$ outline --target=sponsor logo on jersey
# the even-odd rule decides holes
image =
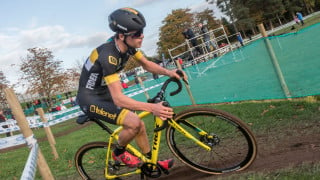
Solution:
[[[109,63],[114,65],[117,66],[118,62],[117,63],[117,58],[113,57],[114,56],[109,56],[108,59]]]
[[[91,73],[87,82],[86,87],[87,88],[93,90],[95,85],[98,78],[98,75],[100,74],[96,73]]]
[[[116,113],[113,114],[106,111],[102,108],[97,107],[99,106],[91,105],[90,108],[90,112],[91,112],[107,117],[110,119],[115,120],[117,115]]]

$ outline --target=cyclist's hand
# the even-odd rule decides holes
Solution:
[[[156,116],[160,117],[162,120],[166,120],[168,118],[172,118],[174,113],[172,108],[168,107],[162,105],[163,102],[159,102],[161,103],[154,104],[153,111],[152,113]]]
[[[183,76],[182,76],[184,81],[187,82],[188,82],[188,77],[185,73],[184,71],[175,69],[170,71],[170,75],[168,76],[173,77],[180,80],[181,77],[179,73],[176,72],[178,71],[182,72]]]

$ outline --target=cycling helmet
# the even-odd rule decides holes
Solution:
[[[110,27],[112,31],[117,32],[127,33],[131,31],[135,31],[143,29],[146,25],[145,19],[143,15],[138,11],[132,8],[121,8],[117,10],[116,10],[109,15],[108,19],[109,23],[109,27]]]

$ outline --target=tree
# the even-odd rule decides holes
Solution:
[[[234,31],[234,32],[238,32],[238,29],[235,22],[236,20],[236,18],[233,11],[237,9],[235,7],[234,9],[234,4],[238,4],[234,1],[228,0],[217,0],[216,2],[218,7],[221,11],[223,13],[229,17],[232,25],[233,25]],[[208,2],[210,3],[214,3],[214,1],[212,0],[210,1]]]
[[[158,56],[162,55],[164,52],[165,58],[169,58],[168,50],[176,47],[181,44],[185,42],[185,38],[182,33],[187,28],[192,28],[195,33],[198,29],[198,24],[200,23],[207,22],[208,29],[215,29],[220,27],[221,22],[215,19],[213,10],[207,8],[201,12],[197,13],[191,13],[189,9],[181,9],[173,10],[172,13],[167,16],[162,22],[164,25],[160,29],[159,41],[157,42],[158,48]],[[181,46],[175,50],[173,56],[179,54],[186,51],[187,46]]]
[[[286,12],[285,7],[282,1],[283,0],[268,0],[270,1],[265,1],[264,4],[263,8],[264,14],[265,19],[268,19],[270,28],[273,28],[273,23],[271,22],[276,19],[279,23],[281,26],[282,24],[280,17]]]
[[[193,22],[193,15],[194,14],[190,13],[190,9],[176,9],[178,10],[173,10],[172,13],[167,16],[162,22],[164,24],[160,29],[159,41],[157,42],[158,48],[158,53],[160,56],[163,52],[165,56],[165,58],[169,58],[168,50],[177,46],[186,41],[182,33],[185,28],[192,26]],[[180,52],[182,52],[186,49],[182,49],[184,50],[180,50]]]
[[[8,87],[9,82],[6,78],[6,77],[2,71],[0,71],[0,107],[5,107],[7,103],[6,104],[6,100],[4,90],[5,89]]]
[[[314,7],[315,5],[315,11],[319,11],[320,9],[320,0],[315,0]]]
[[[199,23],[202,22],[206,21],[207,23],[208,30],[209,29],[215,29],[221,26],[221,22],[220,21],[215,19],[214,15],[214,11],[210,9],[206,8],[208,9],[206,9],[201,12],[195,14],[195,16],[197,20]]]
[[[246,37],[245,31],[248,29],[253,29],[252,27],[256,26],[255,25],[255,21],[250,14],[250,9],[247,7],[242,3],[236,3],[234,4],[233,5],[233,14],[236,21],[233,23],[240,29],[238,30],[242,30],[244,37]],[[239,31],[237,31],[233,33],[237,33]]]
[[[56,60],[54,58],[51,51],[45,48],[38,48],[36,47],[28,49],[29,53],[25,59],[22,58],[22,64],[20,65],[20,69],[23,73],[21,79],[24,80],[23,85],[27,86],[27,93],[40,94],[47,98],[51,99],[54,93],[61,92],[65,91],[67,88],[66,81],[68,77],[67,73],[63,72],[61,65],[62,61]]]
[[[81,76],[81,70],[80,73],[78,67],[74,67],[69,69],[68,69],[63,73],[65,78],[65,81],[67,81],[67,83],[65,83],[63,87],[64,91],[69,92],[74,91],[78,88],[79,84],[80,74]]]
[[[233,25],[235,31],[229,31],[232,32],[238,31],[238,28],[245,32],[250,29],[254,33],[256,24],[264,23],[269,28],[273,28],[273,23],[277,23],[281,25],[282,23],[281,19],[283,19],[287,22],[292,20],[296,13],[299,11],[306,15],[314,11],[319,9],[320,5],[320,0],[267,0],[269,1],[261,0],[205,0],[210,4],[216,3],[218,7],[229,19]],[[226,22],[223,23],[226,24]]]

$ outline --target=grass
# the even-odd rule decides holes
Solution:
[[[239,117],[249,124],[256,136],[262,136],[268,134],[274,134],[281,135],[284,129],[293,129],[302,126],[311,125],[320,121],[320,101],[308,102],[304,99],[294,101],[260,102],[245,102],[233,104],[209,105],[204,105],[227,111]],[[50,146],[47,141],[40,142],[40,147],[52,172],[53,176],[57,179],[75,179],[79,178],[73,164],[73,157],[77,149],[82,145],[88,142],[95,141],[102,141],[106,140],[106,134],[96,125],[91,125],[67,135],[56,138],[56,148],[60,158],[54,161]],[[311,179],[315,177],[320,178],[319,168],[320,164],[306,164],[299,167],[291,167],[274,172],[262,173],[245,173],[240,176],[238,175],[234,178],[241,179]],[[21,176],[29,151],[27,147],[22,148],[0,154],[0,179],[17,179]],[[73,119],[69,121],[53,126],[52,131],[57,134],[61,129],[65,130],[80,125],[77,125]],[[44,137],[44,129],[33,130],[35,135],[38,138]],[[152,130],[152,118],[148,117],[145,121],[148,130]],[[162,140],[162,153],[170,152]],[[315,129],[308,129],[307,133],[320,133]],[[178,112],[189,107],[178,107],[174,109]],[[36,180],[41,178],[37,170]]]

